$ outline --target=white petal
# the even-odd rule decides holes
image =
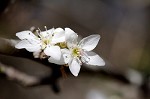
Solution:
[[[26,40],[24,40],[20,41],[17,45],[16,43],[15,48],[19,49],[23,49],[24,48],[29,51],[32,52],[37,52],[41,50],[41,48],[40,44],[33,44]]]
[[[63,54],[63,56],[65,64],[71,63],[70,62],[72,58],[70,54]]]
[[[51,56],[48,60],[50,63],[54,63],[60,65],[64,65],[65,64],[63,56],[61,54],[61,56],[60,60],[56,60],[52,57]]]
[[[61,56],[61,51],[59,46],[50,46],[48,45],[44,51],[44,52],[46,55],[51,57],[55,59],[56,60],[60,60]]]
[[[54,33],[64,32],[65,31],[61,28],[56,28],[54,31]]]
[[[61,28],[56,28],[54,31],[54,35],[52,39],[52,43],[56,44],[57,43],[66,41],[65,40],[65,31]]]
[[[33,52],[34,59],[35,58],[39,58],[40,56],[41,50],[37,51],[39,52]]]
[[[74,76],[78,76],[80,69],[81,68],[80,63],[78,63],[76,59],[73,59],[71,63],[69,64],[69,68],[71,72]]]
[[[85,63],[89,62],[90,58],[89,58],[87,53],[86,52],[82,52],[81,57],[82,62]]]
[[[60,60],[56,60],[52,57],[51,57],[47,60],[51,63],[54,63],[59,65],[63,65],[66,64],[64,60],[63,54],[65,50],[66,49],[61,49],[61,54],[62,52]]]
[[[69,28],[65,28],[65,36],[68,47],[71,45],[69,44],[77,44],[78,35],[72,30]]]
[[[51,29],[44,31],[40,32],[40,35],[43,37],[49,37],[47,36],[51,37],[53,33],[54,29],[53,27],[52,29]]]
[[[40,32],[41,39],[42,38],[44,38],[49,36],[50,35],[47,31],[44,31]]]
[[[89,60],[86,64],[91,65],[100,66],[104,66],[105,64],[104,60],[97,54],[91,51],[92,52],[86,52],[88,56]]]
[[[63,52],[61,53],[66,54],[71,54],[70,50],[69,50],[66,48],[60,50]]]
[[[62,53],[62,55],[64,59],[65,64],[67,64],[71,61],[72,57],[71,56],[71,52],[67,49],[61,49]]]
[[[53,33],[55,29],[53,28],[50,29],[46,31],[51,34]]]
[[[100,39],[100,35],[96,34],[98,35],[91,35],[82,39],[79,43],[79,46],[83,49],[87,51],[90,51],[94,49],[97,45]]]
[[[24,31],[16,33],[16,35],[19,39],[24,40],[24,39],[35,42],[39,42],[39,41],[38,37],[34,35],[31,31]]]

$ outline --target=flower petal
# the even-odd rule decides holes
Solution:
[[[70,54],[63,54],[63,56],[65,64],[71,63],[70,62],[72,58]]]
[[[65,28],[65,36],[68,47],[70,47],[71,44],[77,44],[78,35],[72,30],[69,28]]]
[[[82,39],[79,43],[79,46],[83,49],[87,51],[90,51],[94,49],[97,45],[100,39],[100,35],[96,34],[98,35],[91,35]]]
[[[71,61],[72,57],[71,56],[71,52],[67,49],[61,49],[62,53],[62,55],[64,59],[65,64],[67,64]]]
[[[60,65],[64,65],[65,64],[63,56],[61,54],[61,56],[60,60],[57,60],[52,57],[51,57],[47,60],[51,63],[54,63]]]
[[[44,51],[44,52],[46,55],[51,57],[55,59],[56,60],[60,60],[61,56],[61,51],[59,46],[50,46],[48,45]]]
[[[88,56],[89,60],[86,64],[91,65],[100,66],[104,66],[105,64],[104,60],[97,54],[95,52],[89,51],[91,52],[86,52]]]
[[[40,35],[43,37],[51,37],[53,33],[54,29],[53,27],[52,29],[51,29],[44,31],[40,32]]]
[[[56,60],[52,57],[51,57],[47,60],[51,63],[54,63],[59,65],[63,65],[66,64],[64,59],[63,54],[67,49],[61,49],[61,53],[62,52],[60,60]]]
[[[79,62],[75,59],[74,58],[70,64],[69,63],[69,68],[71,72],[74,76],[78,76],[80,69],[81,68],[80,63],[77,63]]]
[[[56,34],[60,32],[64,32],[65,31],[61,28],[57,28],[54,30],[54,34],[55,32]]]
[[[32,41],[35,42],[39,42],[39,41],[38,37],[34,35],[31,31],[24,31],[16,33],[16,35],[19,39],[24,40],[24,39],[28,40],[32,42]]]
[[[83,51],[81,55],[81,59],[83,63],[86,63],[90,61],[90,58],[89,58],[87,53]]]
[[[61,28],[56,28],[54,31],[54,35],[52,39],[52,43],[56,44],[57,43],[66,41],[65,40],[65,31]]]
[[[23,49],[24,48],[30,52],[37,52],[41,50],[41,48],[40,44],[33,44],[26,40],[24,40],[20,41],[17,45],[16,43],[15,48],[19,49]]]
[[[33,52],[34,59],[35,58],[40,58],[40,56],[41,50],[40,50],[36,52]]]

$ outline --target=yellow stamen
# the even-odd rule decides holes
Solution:
[[[67,48],[67,46],[66,42],[61,42],[60,45],[61,48]]]
[[[72,51],[72,55],[75,57],[80,57],[80,49],[78,48],[74,48]]]

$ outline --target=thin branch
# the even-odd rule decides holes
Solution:
[[[17,70],[14,68],[10,66],[8,66],[4,64],[0,63],[0,68],[1,74],[4,74],[6,78],[12,81],[14,81],[18,83],[23,86],[28,87],[36,86],[45,85],[51,85],[52,88],[54,92],[59,92],[59,88],[57,82],[57,81],[60,76],[59,72],[58,74],[58,70],[59,69],[53,70],[55,71],[57,70],[57,74],[56,72],[51,72],[53,73],[46,76],[40,78],[26,74],[18,70]]]
[[[40,82],[40,79],[37,78],[26,74],[13,68],[13,67],[8,66],[1,63],[0,64],[0,68],[2,73],[5,74],[8,79],[11,80],[19,82],[21,85],[25,86],[29,86],[37,84]]]

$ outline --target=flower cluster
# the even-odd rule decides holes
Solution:
[[[78,42],[78,35],[74,31],[69,28],[61,29],[63,28],[54,28],[47,30],[47,28],[45,26],[46,31],[44,31],[38,30],[34,33],[30,31],[24,31],[16,33],[16,35],[21,41],[15,46],[17,49],[21,49],[25,48],[27,51],[32,52],[33,52],[33,56],[36,58],[48,58],[48,60],[51,64],[52,63],[60,65],[68,66],[71,72],[74,76],[78,76],[81,66],[83,63],[89,65],[100,66],[104,66],[105,64],[105,63],[101,57],[97,54],[91,51],[97,46],[100,38],[100,35],[96,34],[95,35],[91,35],[82,39],[82,40]]]

